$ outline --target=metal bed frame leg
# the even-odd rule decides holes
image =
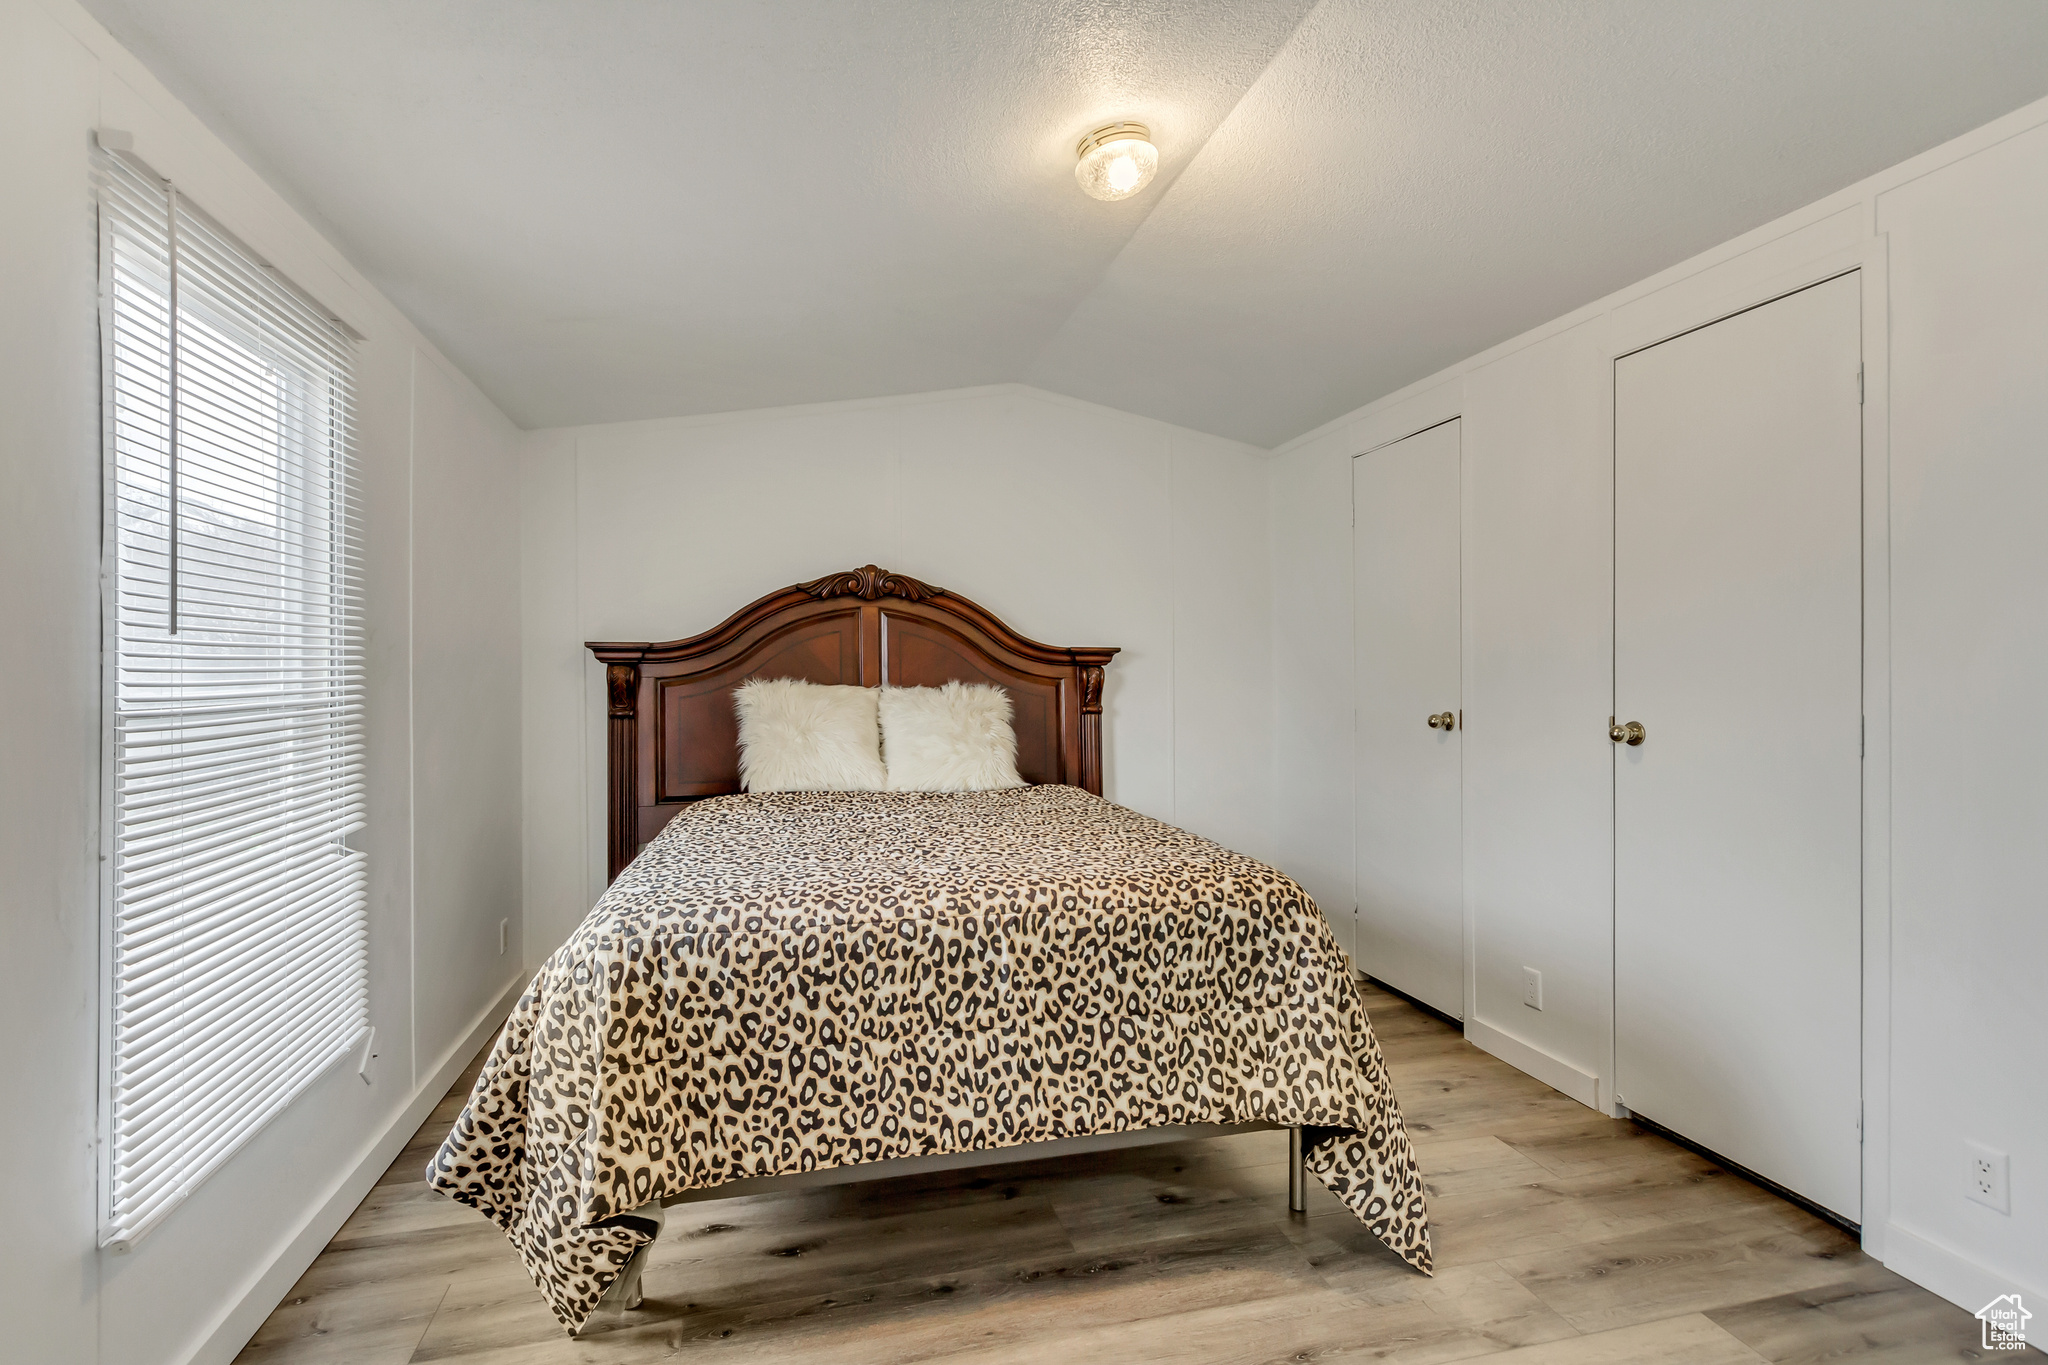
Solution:
[[[643,1306],[642,1278],[656,1240],[665,1228],[665,1209],[658,1200],[634,1211],[635,1216],[653,1222],[656,1228],[654,1239],[638,1247],[619,1275],[608,1288],[593,1311],[591,1322],[585,1324],[586,1331],[600,1314],[613,1318],[620,1312],[638,1310]],[[572,1337],[581,1338],[583,1331],[571,1332]]]
[[[627,1311],[640,1309],[643,1303],[642,1278],[653,1243],[648,1243],[638,1247],[615,1283],[616,1294],[607,1294],[604,1305]]]
[[[1302,1214],[1306,1212],[1306,1172],[1302,1130],[1301,1126],[1291,1126],[1289,1130],[1288,1192],[1289,1209],[1291,1213]]]

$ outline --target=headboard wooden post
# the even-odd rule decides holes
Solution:
[[[1105,666],[1089,664],[1082,667],[1080,675],[1081,689],[1081,748],[1083,768],[1081,786],[1099,796],[1102,789],[1101,737],[1102,696],[1105,679]]]
[[[640,685],[639,666],[631,662],[610,662],[606,668],[607,682],[609,743],[608,766],[608,807],[614,814],[608,822],[608,876],[613,878],[638,852],[631,822],[617,818],[617,813],[634,807],[637,782],[637,723]]]
[[[730,693],[750,677],[788,677],[824,684],[934,686],[953,680],[994,683],[1009,691],[1015,713],[1019,773],[1030,783],[1066,783],[1102,794],[1101,727],[1105,670],[1117,648],[1048,646],[1020,635],[970,600],[909,577],[869,565],[772,592],[701,635],[668,642],[590,642],[587,646],[606,667],[608,720],[607,865],[613,879],[685,804],[739,790],[737,724]]]

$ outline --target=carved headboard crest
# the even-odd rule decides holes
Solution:
[[[932,585],[870,564],[772,592],[700,635],[668,642],[591,642],[587,646],[606,667],[606,706],[609,726],[608,863],[614,878],[684,804],[739,790],[737,724],[731,693],[746,679],[784,677],[828,684],[901,687],[938,685],[952,680],[995,683],[1010,693],[1020,773],[1028,782],[1069,784],[1102,793],[1101,721],[1105,672],[1116,648],[1049,646],[1022,636],[976,603]]]
[[[886,571],[872,564],[857,569],[830,575],[801,585],[804,592],[819,600],[843,596],[856,596],[868,602],[887,596],[899,597],[909,601],[923,601],[942,595],[945,591],[910,577]]]

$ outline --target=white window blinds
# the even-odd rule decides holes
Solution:
[[[107,502],[107,1025],[103,1031],[103,1242],[118,1249],[133,1243],[359,1037],[367,1025],[366,863],[348,842],[363,820],[363,631],[352,448],[351,336],[138,162],[103,153],[98,159]]]

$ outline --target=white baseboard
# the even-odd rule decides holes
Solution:
[[[1597,1077],[1555,1057],[1535,1046],[1472,1015],[1464,1023],[1465,1037],[1476,1046],[1592,1109],[1600,1110]]]
[[[2031,1305],[2048,1305],[2048,1287],[2025,1284],[1985,1267],[1938,1238],[1892,1221],[1885,1228],[1883,1264],[1893,1271],[1973,1314],[2004,1294],[2017,1294]],[[2048,1340],[2048,1332],[2036,1327],[2027,1336],[2037,1346]],[[2048,1308],[2036,1306],[2033,1314],[2038,1321],[2048,1316]]]
[[[186,1358],[184,1365],[228,1365],[368,1194],[473,1057],[502,1024],[529,980],[525,973],[516,977],[439,1061],[401,1112],[363,1148],[353,1165],[334,1180],[327,1192],[273,1259],[258,1273]]]

